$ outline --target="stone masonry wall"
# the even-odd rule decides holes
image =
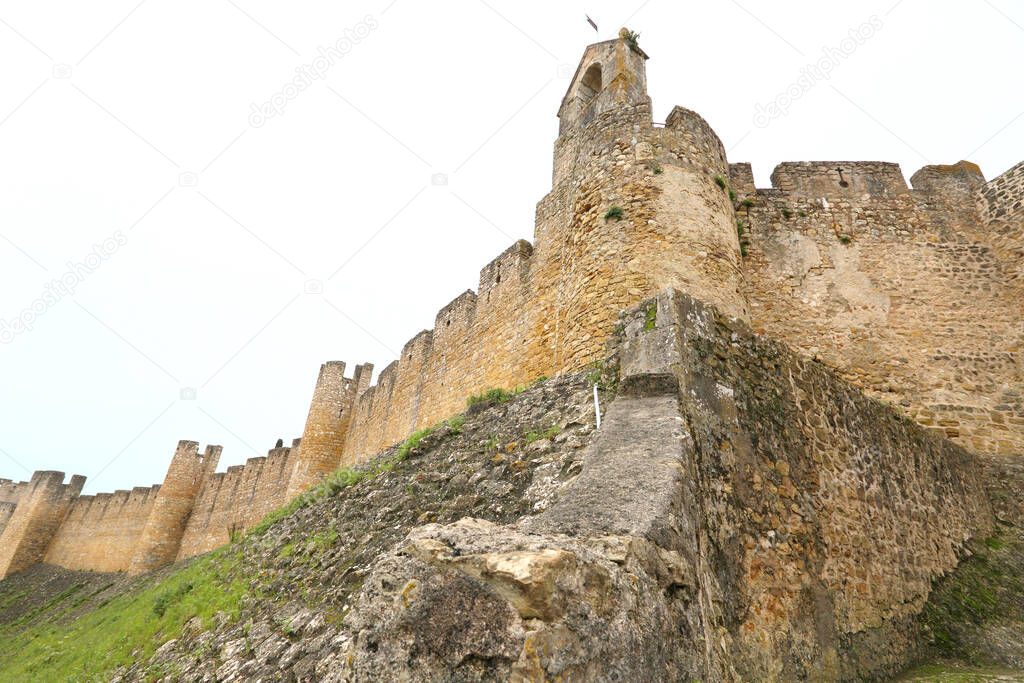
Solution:
[[[127,570],[134,550],[155,503],[160,486],[152,486],[79,497],[74,501],[44,555],[43,562],[71,569],[111,572]]]
[[[272,449],[266,457],[249,458],[244,466],[229,467],[226,472],[213,474],[205,480],[188,518],[177,554],[177,559],[183,559],[206,552],[229,542],[232,533],[239,533],[255,525],[268,513],[287,502],[287,489],[294,467],[293,453],[300,444],[297,439],[291,448],[284,447]]]
[[[10,480],[4,479],[0,479],[0,539],[4,530],[13,515],[19,501],[28,484],[27,482],[20,482],[16,483]]]
[[[37,483],[0,482],[0,556],[23,553],[23,536],[32,529],[52,529],[50,541],[34,535],[28,554],[73,568],[146,570],[214,548],[340,465],[361,462],[419,429],[461,412],[468,396],[494,387],[511,388],[600,361],[621,311],[667,288],[676,288],[834,368],[866,393],[896,406],[922,424],[977,452],[1006,455],[1024,454],[1024,322],[1024,162],[987,184],[976,165],[928,166],[915,173],[909,190],[897,165],[879,162],[806,162],[781,164],[772,175],[773,189],[756,189],[749,164],[729,164],[721,140],[697,113],[675,106],[663,125],[653,123],[642,50],[623,37],[588,46],[559,111],[560,131],[555,143],[552,191],[537,204],[534,244],[519,240],[481,270],[477,291],[466,290],[438,312],[433,329],[418,332],[370,387],[372,365],[361,365],[346,379],[344,362],[328,362],[321,368],[301,442],[214,475],[219,447],[200,457],[194,443],[175,454],[163,486],[84,498],[69,506],[25,507]]]
[[[355,392],[344,447],[335,453],[334,465],[360,462],[418,429],[462,411],[467,397],[493,387],[512,388],[540,377],[575,370],[599,359],[620,311],[665,287],[682,287],[743,318],[747,315],[733,208],[715,181],[728,173],[723,145],[707,123],[694,112],[676,107],[663,126],[653,125],[644,72],[645,55],[620,39],[589,46],[559,114],[563,125],[555,147],[554,189],[538,204],[534,245],[520,240],[481,270],[478,292],[466,291],[438,312],[433,329],[419,333],[405,345],[400,358],[382,371],[375,386]],[[592,93],[581,87],[581,74],[600,65],[602,89]],[[299,468],[308,457],[305,444],[299,454]]]
[[[1009,266],[1010,276],[1018,281],[1024,280],[1024,162],[1021,162],[977,190],[979,210],[982,216],[987,219],[988,237],[994,249]]]
[[[0,502],[11,503],[16,504],[20,499],[29,486],[29,482],[16,482],[6,479],[0,479]]]
[[[287,502],[287,494],[300,441],[295,439],[292,446],[271,449],[266,457],[250,458],[244,466],[229,467],[225,473],[214,473],[221,447],[211,446],[200,456],[196,442],[181,441],[162,485],[78,497],[84,478],[75,477],[75,487],[62,484],[62,473],[36,472],[31,482],[0,481],[0,561],[10,554],[16,561],[8,559],[14,571],[39,561],[75,570],[136,573],[207,552],[228,542],[233,532],[242,532],[256,524],[268,513]]]
[[[0,536],[1,538],[4,530],[14,513],[16,507],[16,503],[2,502],[0,505]]]
[[[838,369],[843,376],[871,394],[897,406],[921,423],[980,453],[1024,454],[1024,385],[1022,307],[1024,287],[1014,272],[1020,263],[993,243],[994,233],[977,210],[974,192],[985,184],[976,166],[965,162],[947,167],[925,167],[914,176],[916,190],[909,190],[897,165],[870,162],[807,162],[780,165],[773,174],[774,189],[752,191],[743,177],[736,180],[750,206],[738,205],[750,252],[744,260],[746,292],[755,329],[782,340]]]
[[[914,655],[909,625],[927,600],[933,580],[957,567],[967,539],[986,537],[993,522],[978,458],[937,434],[922,429],[889,406],[868,397],[824,365],[795,353],[786,345],[752,333],[746,325],[676,292],[657,297],[657,328],[647,333],[643,309],[626,320],[626,335],[655,335],[655,347],[666,348],[678,336],[682,359],[671,366],[680,383],[683,410],[695,450],[698,548],[702,605],[720,605],[719,623],[730,633],[721,643],[740,680],[863,680],[896,672]],[[628,354],[624,352],[623,373],[631,372]]]
[[[128,568],[128,573],[137,574],[152,570],[172,562],[177,558],[187,522],[190,517],[203,484],[215,471],[221,452],[221,446],[208,446],[204,454],[199,455],[197,442],[180,441],[173,457],[164,482],[158,490],[151,510],[138,541],[134,546]]]
[[[416,509],[405,526],[387,524],[405,538],[379,547],[358,563],[358,596],[321,602],[345,611],[336,631],[311,633],[289,662],[315,662],[316,677],[359,680],[561,680],[844,681],[889,680],[916,656],[916,622],[936,579],[956,568],[970,541],[988,537],[994,521],[977,457],[859,390],[822,364],[803,357],[782,343],[753,334],[745,323],[671,289],[625,313],[606,370],[617,369],[617,388],[573,475],[540,507],[526,507],[518,518],[495,523],[468,512],[440,519]],[[310,518],[337,525],[338,516],[313,508],[278,525],[260,545],[258,562],[293,583],[307,576],[319,587],[318,576],[273,559],[283,546],[305,539]],[[331,506],[348,516],[354,499],[389,500],[388,506],[353,516],[361,522],[386,519],[402,506],[389,498],[383,476]],[[255,675],[278,662],[246,654],[230,669]],[[398,484],[446,478],[432,471],[423,477],[399,475]],[[216,643],[239,638],[243,626],[212,636]],[[346,551],[370,535],[345,535]],[[412,458],[422,466],[432,445]],[[187,658],[194,644],[173,646]],[[320,619],[315,607],[303,620]]]
[[[40,561],[73,501],[80,493],[85,481],[83,476],[73,476],[68,484],[63,483],[65,473],[52,471],[36,471],[27,485],[20,485],[19,500],[0,536],[0,578],[28,567]]]

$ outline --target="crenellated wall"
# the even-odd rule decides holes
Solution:
[[[344,446],[329,456],[299,453],[299,468],[308,456],[333,465],[358,462],[413,432],[460,411],[467,396],[494,387],[509,388],[597,361],[619,312],[661,288],[675,287],[827,361],[874,395],[898,405],[921,422],[980,452],[1005,453],[1022,451],[1020,279],[1020,223],[1008,220],[1020,210],[1024,164],[986,185],[978,167],[968,162],[920,169],[910,190],[898,165],[885,162],[793,162],[775,168],[772,190],[756,190],[750,164],[729,164],[721,141],[701,116],[678,106],[661,126],[652,122],[644,72],[645,54],[619,39],[589,46],[562,102],[551,192],[537,206],[534,244],[518,242],[482,270],[478,292],[466,291],[438,313],[434,328],[417,334],[371,388],[355,392]]]
[[[242,533],[288,500],[288,486],[295,469],[295,454],[300,446],[300,439],[295,439],[291,447],[274,447],[266,457],[251,458],[243,465],[229,467],[225,473],[214,473],[222,448],[209,445],[201,454],[197,442],[182,441],[178,445],[162,485],[84,496],[78,495],[86,478],[77,475],[68,486],[63,484],[63,472],[36,472],[30,482],[0,481],[0,563],[0,577],[40,561],[74,570],[138,573],[207,552],[229,541],[233,533]]]
[[[0,575],[41,559],[73,569],[142,572],[216,548],[338,467],[363,461],[414,432],[463,411],[467,397],[495,387],[511,388],[601,361],[621,312],[665,289],[676,289],[838,370],[845,379],[974,452],[1009,455],[1024,453],[1024,162],[987,183],[978,167],[968,162],[923,167],[906,183],[898,165],[884,162],[797,162],[780,164],[772,174],[772,188],[756,189],[750,164],[729,163],[722,142],[701,115],[677,105],[661,125],[653,121],[645,74],[647,55],[624,36],[588,46],[560,107],[551,191],[536,205],[534,243],[519,240],[481,269],[476,291],[466,290],[437,312],[433,329],[417,333],[371,385],[372,365],[358,365],[350,379],[339,360],[321,366],[301,440],[215,474],[221,448],[182,441],[162,485],[79,498],[80,480],[64,486],[62,473],[37,472],[30,483],[0,479]]]
[[[182,440],[178,445],[163,483],[156,492],[155,500],[137,541],[133,546],[131,559],[128,565],[128,573],[135,574],[146,572],[172,562],[177,558],[187,522],[191,515],[198,495],[207,481],[214,473],[222,450],[220,446],[208,446],[202,455],[198,450],[198,443]]]
[[[979,210],[988,230],[988,240],[996,253],[1008,266],[1007,271],[1009,277],[1019,282],[1024,279],[1024,162],[1021,162],[977,190],[976,195]]]
[[[2,537],[3,532],[14,513],[16,507],[16,503],[10,502],[0,502],[0,537]]]
[[[291,448],[281,447],[270,450],[267,456],[250,458],[245,465],[229,467],[226,472],[213,474],[205,480],[186,524],[177,555],[178,560],[204,553],[228,542],[233,533],[240,533],[253,526],[268,513],[287,502],[287,492],[295,461],[292,454],[300,446],[297,439]]]
[[[43,562],[73,569],[112,572],[127,570],[133,553],[156,501],[160,485],[79,497],[74,501],[44,555]]]
[[[41,561],[50,543],[61,524],[69,508],[84,486],[85,477],[74,475],[68,484],[63,483],[65,473],[54,471],[36,471],[29,482],[6,487],[10,492],[17,487],[18,499],[0,535],[0,578]]]
[[[555,150],[553,189],[537,206],[534,245],[519,240],[481,270],[477,292],[467,290],[438,312],[433,329],[421,332],[405,344],[400,357],[381,372],[375,385],[351,394],[351,409],[323,410],[329,403],[314,399],[306,432],[322,420],[337,420],[339,412],[351,415],[343,448],[333,451],[332,466],[359,462],[413,432],[462,411],[468,396],[495,387],[512,388],[545,376],[578,369],[600,358],[620,311],[666,286],[684,289],[743,319],[748,315],[733,207],[717,183],[729,175],[724,147],[709,125],[696,113],[676,106],[663,125],[654,125],[646,91],[645,54],[619,39],[589,46],[559,112],[561,127]],[[318,468],[325,473],[323,451],[313,452],[304,445],[298,456],[297,472]],[[313,482],[301,473],[291,491],[299,491]]]
[[[743,263],[754,327],[826,362],[870,394],[899,406],[917,421],[980,453],[1012,454],[1024,453],[1024,386],[1022,304],[1024,300],[1019,259],[993,242],[997,234],[976,207],[976,192],[995,197],[1011,195],[1012,190],[991,192],[975,164],[925,167],[913,175],[914,189],[908,189],[898,165],[874,162],[803,162],[781,164],[772,175],[773,189],[751,191],[745,176],[736,180],[751,206],[739,208],[750,250]]]

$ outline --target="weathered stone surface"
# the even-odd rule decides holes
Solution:
[[[781,163],[768,190],[755,189],[750,165],[728,164],[721,140],[698,114],[676,106],[662,126],[653,124],[641,51],[629,33],[588,48],[561,107],[552,191],[537,206],[536,245],[518,241],[482,270],[478,292],[466,291],[438,312],[434,329],[417,334],[371,387],[369,365],[346,379],[341,362],[323,365],[301,442],[214,475],[219,449],[182,441],[162,486],[79,499],[81,480],[40,472],[27,484],[0,480],[0,576],[44,560],[69,567],[144,572],[219,546],[337,466],[396,456],[394,444],[419,427],[438,427],[380,470],[232,548],[254,586],[239,621],[222,612],[211,623],[191,622],[148,660],[118,671],[119,680],[141,680],[174,668],[186,680],[866,680],[890,676],[931,648],[955,642],[958,654],[1018,667],[1024,655],[1020,610],[994,615],[1000,602],[1020,603],[1024,396],[1021,360],[1024,164],[987,183],[972,163],[923,167],[908,188],[897,165],[879,162]],[[465,425],[439,423],[459,411],[470,393],[534,382],[540,375],[558,375],[511,401],[483,401],[470,410]],[[589,388],[602,385],[603,423],[596,431]],[[589,374],[569,374],[605,357]]]
[[[929,165],[914,173],[909,189],[897,164],[881,162],[790,162],[776,167],[770,189],[756,189],[750,164],[729,164],[722,142],[701,115],[677,105],[660,125],[654,122],[646,86],[645,53],[627,35],[588,46],[561,104],[551,191],[537,204],[534,245],[520,239],[481,269],[477,292],[467,290],[437,312],[433,329],[417,333],[371,385],[372,365],[358,365],[349,379],[343,362],[331,361],[321,367],[301,439],[219,474],[172,465],[162,486],[75,499],[64,521],[32,528],[32,557],[72,568],[141,571],[218,547],[338,467],[359,462],[462,409],[466,396],[496,387],[510,388],[565,371],[576,371],[601,358],[621,311],[669,287],[683,291],[839,370],[843,377],[870,395],[894,405],[921,424],[976,452],[1014,457],[1024,451],[1024,326],[1024,163],[987,182],[975,164]],[[16,485],[0,480],[0,550],[22,544],[27,527],[17,522]],[[646,383],[672,372],[663,363],[672,341],[645,344]]]

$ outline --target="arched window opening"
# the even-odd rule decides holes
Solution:
[[[580,95],[583,99],[588,101],[594,98],[602,89],[602,71],[600,63],[593,63],[586,71],[580,83]]]

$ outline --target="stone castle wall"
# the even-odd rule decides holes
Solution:
[[[162,485],[79,497],[85,477],[74,477],[71,484],[63,484],[63,472],[36,472],[31,482],[0,481],[0,577],[40,561],[74,570],[139,573],[209,551],[230,541],[232,533],[239,533],[257,524],[266,514],[286,503],[299,443],[297,438],[291,448],[281,447],[270,450],[267,456],[250,458],[245,465],[229,467],[225,473],[214,473],[220,454],[220,446],[208,446],[201,455],[197,442],[180,441]]]
[[[72,568],[143,571],[215,548],[341,465],[359,463],[418,430],[463,411],[468,396],[496,387],[508,389],[600,361],[622,311],[664,289],[676,288],[837,369],[844,378],[971,450],[994,454],[1024,453],[1024,415],[1021,308],[1024,294],[1024,162],[988,183],[972,163],[926,167],[914,174],[910,190],[898,165],[878,162],[806,162],[781,164],[772,175],[773,189],[757,189],[749,164],[729,164],[722,142],[699,114],[676,106],[662,125],[653,122],[642,51],[621,38],[589,46],[559,110],[560,132],[555,144],[552,191],[537,204],[534,244],[519,240],[481,270],[476,292],[467,290],[438,312],[433,329],[417,333],[371,385],[372,365],[359,365],[348,379],[344,363],[332,361],[321,367],[301,441],[215,475],[219,446],[200,456],[197,443],[181,442],[162,486],[50,504],[45,508],[58,522],[44,524],[36,503],[30,525],[26,503],[35,484],[0,481],[0,548],[22,546],[25,534],[50,529],[48,537],[34,539],[27,554]]]
[[[1008,272],[1010,276],[1018,281],[1024,280],[1024,162],[1021,162],[987,184],[977,190],[978,208],[989,230],[988,238],[995,252],[1009,265]]]
[[[16,503],[6,502],[0,502],[0,535],[2,535],[4,530],[13,514],[16,507]]]
[[[1011,248],[997,247],[987,223],[976,207],[975,192],[1005,197],[1011,193],[1002,177],[986,185],[975,165],[926,167],[914,175],[915,189],[908,188],[896,164],[830,162],[782,164],[773,173],[773,189],[753,190],[742,167],[734,167],[735,182],[751,205],[738,209],[750,252],[744,260],[746,291],[755,328],[829,364],[871,395],[899,406],[913,418],[979,453],[1024,454],[1024,383],[1022,309],[1024,289]]]
[[[541,507],[502,525],[471,516],[426,524],[410,521],[388,542],[377,545],[352,598],[343,637],[352,645],[332,655],[345,662],[341,675],[360,680],[573,680],[856,681],[890,680],[919,653],[917,619],[936,580],[952,571],[969,552],[967,543],[989,537],[994,523],[978,457],[862,392],[831,369],[790,349],[786,344],[753,333],[744,322],[671,289],[625,313],[612,349],[619,371],[620,386],[580,459],[583,468]],[[330,503],[348,521],[368,514],[348,507],[353,501],[345,495]],[[433,467],[446,456],[426,446],[417,466]],[[291,540],[299,523],[277,530],[278,548]],[[389,485],[372,483],[355,495],[375,497]],[[344,551],[365,555],[358,540]]]
[[[893,674],[907,662],[910,636],[907,627],[926,602],[934,580],[957,567],[968,538],[985,538],[994,524],[978,458],[940,435],[926,431],[889,406],[867,396],[824,366],[682,294],[659,295],[656,335],[679,338],[683,361],[672,368],[680,377],[682,404],[695,449],[693,477],[699,513],[691,528],[700,529],[699,556],[710,558],[703,577],[704,604],[720,604],[720,621],[729,631],[729,659],[743,680],[872,680],[881,673]],[[799,668],[812,661],[812,670]]]
[[[357,463],[413,432],[462,411],[468,396],[495,387],[512,388],[545,376],[578,369],[600,358],[621,310],[665,287],[678,287],[695,293],[734,315],[745,317],[748,311],[741,290],[740,256],[732,206],[714,180],[729,173],[723,145],[705,121],[694,112],[676,107],[663,126],[653,125],[643,72],[644,56],[618,40],[591,46],[581,65],[602,64],[606,90],[591,101],[580,102],[571,87],[560,113],[562,133],[555,144],[554,188],[537,206],[534,245],[520,240],[481,270],[478,291],[466,291],[438,312],[433,330],[422,331],[405,344],[400,358],[382,371],[375,385],[354,395],[344,446],[327,457],[313,450],[304,435],[300,463],[309,459],[332,465]],[[613,207],[621,211],[621,217],[607,216]]]
[[[127,570],[134,550],[152,510],[160,487],[154,486],[79,497],[74,501],[44,555],[43,562],[73,569],[114,572]]]
[[[5,487],[9,494],[17,493],[17,501],[0,536],[0,577],[26,568],[41,561],[51,541],[63,521],[70,506],[80,493],[85,481],[83,476],[73,476],[68,484],[63,483],[65,473],[52,471],[36,471],[29,482]]]
[[[291,448],[284,447],[272,449],[266,457],[249,458],[245,465],[229,467],[225,473],[213,474],[205,480],[193,505],[177,553],[177,559],[183,559],[206,552],[229,542],[232,533],[239,533],[255,525],[268,513],[286,503],[288,486],[294,467],[293,453],[298,443]]]

